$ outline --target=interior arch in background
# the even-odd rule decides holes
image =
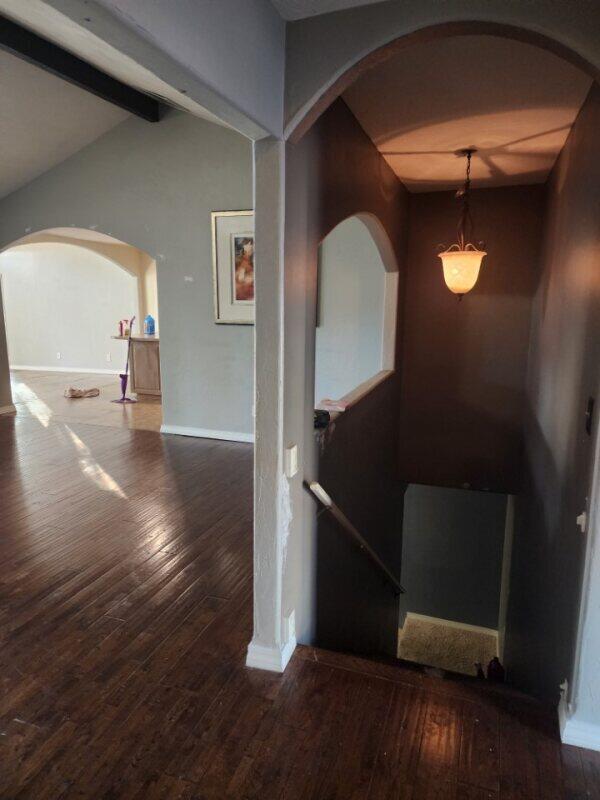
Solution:
[[[28,234],[2,248],[1,253],[23,245],[36,244],[60,244],[79,247],[102,256],[137,279],[138,310],[140,327],[136,330],[141,331],[141,323],[146,315],[150,314],[154,317],[158,329],[159,316],[156,260],[147,252],[100,231],[73,227],[56,227]]]
[[[330,231],[320,244],[318,260],[318,299],[315,350],[315,403],[317,407],[323,399],[349,400],[364,383],[362,394],[368,389],[373,380],[387,375],[395,366],[396,323],[398,291],[398,267],[391,244],[380,221],[371,213],[361,213],[347,218]]]

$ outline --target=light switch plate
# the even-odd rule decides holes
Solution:
[[[298,447],[294,443],[285,449],[285,473],[286,477],[291,478],[297,474],[298,470]]]
[[[296,634],[295,627],[295,611],[292,611],[288,616],[284,618],[284,641],[287,643],[295,639]]]

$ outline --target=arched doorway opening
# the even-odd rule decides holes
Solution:
[[[28,234],[4,248],[0,255],[0,269],[8,359],[12,379],[13,401],[18,413],[37,414],[43,406],[43,418],[62,418],[159,431],[161,423],[160,383],[153,387],[145,371],[151,368],[160,377],[156,261],[144,251],[96,230],[69,227],[48,229]],[[138,402],[127,407],[111,404],[120,394],[120,375],[127,366],[128,388]],[[98,390],[98,396],[74,399],[63,396],[67,389]],[[144,337],[144,319],[155,321],[155,334]],[[131,341],[125,341],[123,320],[132,320]],[[147,365],[141,361],[150,347],[154,358]]]
[[[291,197],[291,209],[287,212],[286,239],[294,245],[295,251],[290,250],[286,255],[286,271],[289,266],[293,271],[298,260],[297,253],[301,227],[309,231],[307,251],[303,253],[304,265],[309,264],[316,255],[318,242],[313,235],[312,225],[317,217],[317,228],[322,220],[335,216],[333,200],[340,201],[340,196],[335,194],[344,182],[345,193],[341,200],[351,205],[350,193],[354,190],[358,191],[364,188],[366,171],[376,164],[374,159],[370,166],[350,156],[350,148],[345,148],[343,141],[345,134],[342,130],[344,125],[350,126],[349,115],[340,102],[329,106],[332,100],[340,95],[342,90],[346,90],[342,99],[359,122],[360,126],[399,178],[398,172],[401,168],[394,159],[406,156],[413,157],[423,165],[427,163],[429,157],[433,160],[439,155],[445,157],[439,160],[446,162],[446,156],[453,156],[453,144],[449,141],[437,149],[431,140],[424,142],[422,147],[397,148],[403,152],[382,152],[376,131],[372,132],[358,109],[348,102],[349,96],[356,88],[356,84],[351,85],[354,67],[349,70],[344,68],[334,75],[325,90],[319,90],[319,97],[313,96],[300,111],[290,106],[292,114],[297,113],[299,118],[294,118],[288,129],[290,144],[286,152],[286,168],[287,190],[286,199]],[[560,159],[559,155],[566,142],[575,119],[577,117],[577,131],[570,139],[570,147],[577,149],[579,137],[588,133],[581,134],[582,126],[589,125],[590,116],[589,107],[584,116],[588,120],[582,121],[582,115],[578,113],[583,107],[588,90],[594,103],[595,85],[590,87],[590,77],[595,78],[594,68],[574,54],[568,58],[569,62],[585,68],[584,80],[588,81],[579,100],[574,103],[563,139],[553,146],[546,148],[545,143],[563,127],[563,123],[542,128],[532,134],[519,131],[507,131],[506,144],[510,144],[510,158],[514,158],[515,162],[520,161],[523,154],[518,152],[520,146],[536,139],[541,146],[537,153],[525,145],[525,157],[522,162],[528,162],[529,166],[522,163],[513,175],[514,179],[500,184],[494,182],[502,171],[505,177],[508,171],[497,166],[502,154],[498,152],[492,153],[491,150],[499,146],[494,142],[490,145],[482,144],[483,156],[480,163],[487,171],[481,170],[478,179],[481,191],[494,190],[498,195],[503,192],[506,196],[517,191],[514,187],[543,186],[543,181],[547,179],[550,172],[553,172],[550,201],[552,209],[551,214],[567,214],[568,210],[560,196],[565,184],[569,187],[566,195],[573,194],[577,179],[568,174],[569,168],[568,162],[572,157]],[[473,396],[470,392],[470,381],[473,374],[468,365],[457,366],[457,360],[454,354],[445,350],[446,345],[451,342],[454,332],[458,330],[467,337],[471,336],[476,328],[484,329],[486,337],[492,326],[480,328],[484,324],[486,316],[484,309],[488,301],[492,303],[496,311],[500,311],[509,329],[511,319],[515,322],[512,331],[507,328],[506,335],[499,338],[497,352],[504,354],[497,359],[498,365],[502,364],[506,367],[508,362],[503,359],[508,341],[514,343],[513,333],[518,329],[521,333],[529,330],[527,322],[518,314],[513,317],[513,310],[518,306],[525,306],[529,304],[530,312],[535,314],[536,325],[540,325],[539,331],[542,338],[547,334],[543,331],[544,323],[540,316],[539,310],[548,298],[548,278],[541,279],[533,275],[533,264],[537,256],[536,247],[531,247],[528,253],[533,255],[530,263],[531,271],[528,275],[530,282],[525,287],[518,275],[512,273],[512,281],[503,287],[496,285],[486,277],[482,282],[480,290],[472,295],[473,301],[470,305],[470,310],[463,314],[463,319],[459,325],[447,324],[444,332],[436,332],[436,342],[429,342],[434,354],[445,353],[441,362],[436,362],[436,368],[439,374],[447,377],[449,382],[455,385],[462,385],[465,395],[463,405],[453,403],[452,407],[456,413],[469,413],[468,401]],[[536,45],[541,45],[544,56],[554,58],[556,54],[569,55],[562,45],[555,46],[526,31],[521,33],[519,29],[505,26],[484,25],[480,23],[463,23],[465,24],[434,26],[429,33],[435,32],[435,37],[423,39],[424,43],[429,43],[440,36],[449,37],[456,35],[467,37],[476,35],[515,43],[529,48]],[[545,683],[544,690],[548,689],[560,670],[569,671],[576,624],[579,590],[577,579],[578,568],[575,568],[568,578],[569,589],[561,590],[561,602],[563,603],[564,617],[573,623],[566,635],[570,643],[561,642],[561,656],[555,660],[547,675],[542,679]],[[515,253],[519,251],[518,242],[524,231],[531,234],[533,228],[529,226],[530,217],[520,216],[517,212],[517,204],[511,203],[510,215],[501,224],[497,206],[495,212],[490,207],[489,212],[492,223],[496,222],[496,232],[503,226],[503,240],[508,246],[504,256],[500,257],[501,241],[496,251],[496,275],[511,275],[510,270],[505,270],[503,263],[501,268],[499,262],[516,262]],[[421,229],[421,233],[425,232],[427,236],[435,237],[435,241],[424,245],[432,256],[431,263],[431,275],[435,275],[432,281],[440,277],[439,266],[436,261],[436,245],[446,237],[452,237],[456,216],[451,212],[452,203],[440,208],[436,223]],[[541,244],[542,239],[547,243],[554,234],[550,229],[555,221],[544,214],[545,200],[533,197],[543,189],[528,189],[522,193],[522,208],[528,215],[534,211],[533,216],[541,226],[536,231],[537,244]],[[298,500],[292,507],[293,517],[291,524],[283,536],[289,553],[293,546],[291,543],[296,536],[305,542],[310,538],[305,531],[311,528],[309,520],[314,511]],[[421,173],[418,177],[422,185],[410,195],[418,195],[417,200],[408,199],[408,205],[417,205],[429,188],[432,194],[437,188],[440,192],[449,190],[449,185],[457,186],[456,175],[452,173],[446,176],[434,175],[427,176]],[[515,400],[515,396],[509,386],[511,379],[504,383],[487,374],[489,379],[487,390],[491,399],[505,409],[510,408]],[[520,427],[526,421],[522,415],[516,426],[508,416],[503,419],[500,413],[497,419],[498,442],[502,438],[501,431],[504,430],[506,441],[516,442],[521,432]],[[289,402],[294,402],[293,397],[302,394],[303,381],[313,365],[312,364],[303,376],[301,366],[296,375],[296,382],[288,376],[287,382]],[[357,63],[364,69],[369,69],[368,77],[373,78],[381,66],[382,52],[364,56],[363,60],[357,59]],[[518,394],[519,403],[514,406],[515,414],[528,415],[527,404],[536,398],[529,393],[531,387],[521,385]],[[432,298],[444,308],[447,301],[443,284],[437,287],[431,284],[422,288],[424,296]],[[532,673],[532,665],[526,666],[526,653],[518,669],[524,685],[534,683],[536,678]],[[305,594],[310,594],[310,575],[314,564],[312,553],[308,553],[302,571],[309,576],[304,585]],[[533,606],[538,602],[530,597],[523,605],[519,612],[522,621],[529,613],[532,619],[536,610]],[[526,370],[526,359],[522,359],[523,351],[527,352],[526,336],[517,349],[521,349],[520,360],[517,371],[523,381]],[[533,161],[541,161],[549,155],[551,156],[543,174],[534,175],[535,169],[528,169]],[[510,117],[510,123],[519,130],[523,120],[528,115],[517,113],[521,110],[517,107],[512,109],[513,113]],[[305,446],[308,450],[312,430],[308,430],[308,422],[311,418],[304,407],[303,417]],[[409,36],[403,38],[402,43],[394,46],[390,52],[408,52],[406,45],[418,42]],[[299,419],[295,422],[288,422],[292,414],[288,414],[287,428],[291,438],[297,436]],[[470,72],[463,75],[465,83],[480,83],[481,74]],[[426,425],[436,418],[427,411],[422,413],[421,425]],[[378,189],[383,196],[389,188],[386,177],[380,180]],[[294,327],[293,331],[286,327],[286,335],[298,336],[302,341],[302,332],[299,327]],[[533,105],[537,113],[543,108],[555,110],[563,107],[557,102],[554,106]],[[302,635],[309,638],[314,634],[309,625],[301,625]],[[284,603],[283,616],[286,617],[295,602],[289,600]],[[592,290],[592,279],[586,273],[587,267],[580,272],[585,278],[586,283]],[[482,353],[490,353],[480,340],[476,342],[471,339],[474,348],[481,346]],[[412,296],[409,289],[405,287],[404,302],[410,305]],[[447,305],[448,315],[457,315],[457,305]],[[455,452],[466,451],[465,442],[460,438]],[[547,263],[548,258],[552,259],[546,251],[546,262],[542,267],[554,270],[556,265]],[[477,112],[473,110],[470,123],[478,124],[482,121],[477,118]],[[482,439],[489,452],[493,454],[495,445],[491,445],[488,440]],[[486,427],[488,421],[487,412],[480,417],[481,426]],[[307,280],[309,295],[312,289],[312,267]],[[420,321],[421,328],[427,332],[427,314]],[[397,94],[396,104],[402,108],[403,94]],[[557,299],[553,298],[551,305],[555,305],[555,311],[559,316]],[[304,199],[297,203],[296,199],[299,192],[304,192]],[[480,488],[489,490],[491,482],[487,480]],[[575,382],[577,386],[582,377],[577,369]],[[469,321],[471,332],[462,326],[465,320]],[[305,516],[299,522],[298,513],[302,507]],[[477,464],[477,458],[473,457],[473,464],[477,471],[481,471]],[[460,143],[464,148],[476,142],[471,141]],[[491,280],[494,276],[490,267],[486,274]],[[457,343],[462,348],[467,347],[466,340]],[[576,348],[586,348],[579,339]],[[566,407],[570,406],[572,401],[565,396]],[[307,122],[301,126],[296,125],[301,118]],[[546,82],[552,83],[547,77],[541,84],[544,89]],[[303,201],[309,210],[303,215]],[[419,126],[413,126],[409,133],[419,130]],[[482,200],[480,207],[483,211],[486,200]],[[434,182],[427,187],[423,185],[429,180]],[[291,361],[289,367],[294,371],[295,365]],[[530,628],[531,622],[525,622],[525,628]],[[532,195],[528,200],[524,197],[528,192]],[[510,225],[505,223],[512,213]],[[553,684],[555,695],[558,681]],[[516,81],[510,80],[510,86],[516,85]],[[580,492],[578,502],[584,502]],[[559,330],[562,323],[558,318],[559,326],[554,330]],[[547,498],[536,498],[545,503]],[[442,225],[442,219],[451,221]],[[301,596],[304,592],[300,590],[296,595]],[[568,246],[561,241],[561,248]],[[578,559],[582,554],[578,547]],[[553,622],[546,620],[551,628]],[[515,410],[520,402],[520,411]],[[328,107],[328,111],[323,113],[324,107]],[[306,614],[310,618],[310,607]],[[286,407],[285,394],[284,390],[284,407]],[[538,119],[545,115],[538,113]],[[486,186],[486,179],[492,180]],[[305,546],[305,553],[311,549]],[[495,386],[495,396],[491,388]],[[289,438],[284,431],[284,439]],[[311,395],[307,390],[305,397]],[[331,188],[337,182],[335,190]],[[435,455],[435,449],[429,448]],[[292,499],[295,491],[292,487]],[[526,469],[533,465],[528,463]],[[442,152],[431,152],[438,149]],[[546,591],[551,590],[548,584]],[[466,125],[462,131],[468,130]],[[565,447],[563,442],[559,448]],[[294,556],[299,552],[295,549]],[[582,356],[586,361],[588,356]],[[570,246],[575,244],[573,239]],[[337,90],[330,87],[337,86]],[[430,396],[435,397],[433,391]],[[409,254],[408,261],[412,260]],[[434,272],[437,264],[438,270]],[[510,488],[506,483],[506,489]],[[532,139],[527,138],[532,135]]]
[[[524,26],[502,22],[475,20],[445,21],[411,29],[404,19],[396,25],[400,30],[394,35],[390,27],[382,35],[374,25],[368,36],[374,37],[372,46],[365,49],[364,45],[355,55],[349,57],[343,53],[334,56],[327,76],[323,67],[323,76],[309,75],[304,86],[300,82],[296,90],[298,95],[288,102],[289,109],[286,124],[286,137],[293,142],[299,141],[323,112],[353,84],[362,76],[375,69],[404,50],[417,46],[463,36],[490,36],[527,44],[547,51],[572,65],[596,81],[600,80],[600,67],[597,63],[561,41],[559,34],[555,38]],[[384,40],[377,42],[377,37]]]

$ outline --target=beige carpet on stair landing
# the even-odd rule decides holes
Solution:
[[[398,657],[412,662],[469,675],[476,675],[475,662],[481,662],[485,671],[488,663],[497,653],[497,635],[481,630],[458,627],[446,624],[443,620],[435,621],[409,616],[399,634]]]

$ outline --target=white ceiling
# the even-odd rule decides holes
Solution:
[[[488,36],[461,36],[409,48],[365,74],[343,94],[345,100],[363,127],[409,190],[418,192],[453,188],[463,179],[465,162],[454,155],[455,150],[475,146],[479,151],[473,158],[472,175],[474,186],[498,186],[544,182],[551,169],[591,85],[588,77],[561,59],[537,47],[506,39]]]
[[[283,18],[290,21],[318,15],[359,6],[374,4],[384,0],[270,0]]]
[[[3,157],[0,162],[0,197],[3,197],[64,160],[128,117],[127,112],[18,58],[0,51],[0,92],[2,112],[0,116],[0,151]]]

